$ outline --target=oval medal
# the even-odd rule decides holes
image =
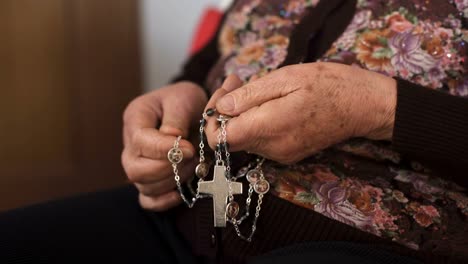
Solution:
[[[250,183],[254,184],[255,183],[259,180],[261,176],[261,172],[257,170],[253,169],[255,170],[250,170],[247,174],[247,179]]]
[[[171,148],[168,153],[168,159],[170,162],[178,164],[179,163],[183,160],[183,154],[181,149],[177,148]]]
[[[254,190],[259,194],[264,194],[268,192],[270,187],[269,182],[267,180],[261,179],[256,182],[254,186]]]
[[[234,201],[233,201],[229,203],[226,208],[226,216],[229,218],[234,218],[238,215],[239,211],[240,208],[238,203]]]
[[[196,166],[195,173],[197,176],[198,177],[203,179],[204,178],[208,175],[209,169],[207,163],[203,162],[202,162]]]

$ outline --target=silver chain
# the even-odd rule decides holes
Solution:
[[[199,162],[201,163],[205,161],[204,152],[204,147],[205,147],[203,138],[204,132],[204,126],[203,122],[200,126],[199,130],[200,136],[199,151],[199,155],[200,157]],[[201,120],[206,120],[207,116],[207,114],[205,113],[203,113],[203,119]],[[207,121],[202,121],[205,122]]]
[[[260,215],[261,206],[264,194],[259,194],[258,200],[255,213],[255,217],[253,221],[251,231],[248,236],[243,235],[240,230],[239,226],[249,215],[250,205],[252,200],[251,197],[255,186],[251,183],[249,186],[249,190],[248,197],[246,203],[246,211],[244,215],[238,220],[234,218],[228,218],[228,221],[234,226],[236,233],[241,239],[251,242],[257,228],[257,222]],[[227,143],[227,135],[226,126],[227,118],[219,118],[221,123],[221,127],[218,136],[219,152],[218,156],[221,156],[221,147],[223,144],[226,158],[226,170],[227,174],[226,176],[229,180],[229,203],[234,203],[234,198],[231,183],[237,179],[236,177],[231,177],[230,172],[230,154],[228,150]],[[261,175],[260,180],[265,180],[261,167],[265,159],[262,159],[257,165],[256,169],[260,171]]]
[[[226,168],[228,179],[231,179],[231,175],[230,158],[230,154],[228,150],[227,137],[226,124],[227,120],[221,122],[221,131],[224,148],[226,159]]]
[[[230,154],[228,150],[227,144],[227,140],[226,123],[229,119],[228,117],[221,115],[218,117],[218,121],[220,121],[220,129],[218,133],[217,140],[218,138],[217,157],[217,162],[221,162],[225,163],[226,168],[226,173],[225,177],[229,180],[229,185],[228,183],[229,188],[228,199],[230,203],[234,201],[233,189],[232,188],[230,160]],[[222,159],[222,149],[221,149],[224,145],[224,150],[226,158],[225,162]]]
[[[238,237],[248,242],[251,242],[257,228],[257,222],[260,215],[261,206],[263,201],[264,194],[262,193],[259,194],[257,204],[255,211],[255,216],[253,220],[250,234],[247,236],[243,235],[240,230],[239,226],[249,215],[251,200],[251,196],[254,190],[254,184],[250,183],[249,186],[249,190],[248,197],[246,203],[246,211],[244,215],[240,219],[230,218],[228,220],[234,227],[235,230]],[[260,175],[260,180],[265,180],[265,178],[262,170],[262,166],[265,159],[263,158],[258,163],[255,169],[259,171],[261,176]]]
[[[257,223],[260,213],[264,195],[268,191],[259,191],[258,187],[255,182],[250,182],[246,201],[245,212],[238,220],[236,216],[232,217],[228,217],[228,221],[233,225],[238,237],[249,242],[251,242],[257,228]],[[216,164],[226,166],[226,173],[225,177],[229,180],[229,189],[228,198],[229,204],[234,203],[238,206],[234,199],[232,184],[231,183],[246,175],[231,176],[230,153],[228,149],[226,124],[229,119],[227,116],[219,115],[218,120],[220,123],[220,129],[217,137],[218,145],[215,151]],[[188,188],[193,197],[191,200],[184,195],[178,169],[177,164],[181,162],[183,158],[182,152],[179,147],[179,143],[181,138],[179,135],[176,140],[173,147],[168,153],[168,157],[172,164],[174,176],[178,190],[183,201],[190,208],[192,208],[198,199],[207,197],[210,195],[201,195],[198,189],[195,191],[190,183],[192,180],[187,183]],[[239,227],[250,215],[250,208],[254,191],[258,193],[257,205],[255,208],[255,216],[253,220],[250,234],[247,236],[243,235]],[[204,130],[204,126],[207,116],[204,112],[199,131],[200,135],[199,151],[200,155],[200,164],[205,163],[204,150],[205,145],[203,140]],[[254,170],[260,173],[259,181],[266,181],[261,167],[265,159],[263,158],[258,160]],[[171,152],[174,152],[175,158],[170,156]],[[203,178],[199,178],[199,182],[203,182]],[[225,156],[225,160],[223,160],[223,151]],[[251,167],[250,163],[247,172]],[[267,185],[269,190],[268,182]]]
[[[182,199],[186,205],[190,208],[192,208],[197,200],[203,198],[204,198],[204,196],[200,194],[198,190],[195,192],[192,187],[190,183],[187,183],[188,188],[194,197],[190,200],[186,197],[183,191],[181,182],[180,181],[179,171],[178,170],[177,163],[171,161],[173,169],[174,177],[177,187],[178,190]],[[172,149],[179,150],[179,144],[181,137],[180,135],[176,140]]]

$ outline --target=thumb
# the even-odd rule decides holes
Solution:
[[[193,122],[192,118],[193,114],[193,109],[190,109],[189,105],[177,100],[177,98],[174,100],[164,100],[162,105],[163,111],[161,125],[159,129],[160,132],[167,135],[177,136],[181,136],[185,139],[187,139],[190,133],[190,126]]]
[[[232,116],[236,116],[250,109],[255,106],[258,106],[266,102],[283,96],[289,93],[293,88],[292,86],[287,84],[282,72],[273,72],[268,75],[253,81],[225,95],[217,101],[216,108],[220,113]]]

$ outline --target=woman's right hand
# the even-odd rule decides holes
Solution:
[[[122,156],[122,163],[128,178],[139,190],[139,200],[142,207],[149,210],[158,211],[164,211],[179,204],[182,200],[177,190],[172,167],[167,158],[168,151],[172,148],[177,136],[183,136],[179,146],[183,150],[184,160],[179,165],[179,173],[182,183],[194,174],[194,169],[197,163],[195,157],[196,149],[189,141],[191,129],[198,128],[198,121],[207,102],[206,94],[199,85],[189,82],[180,82],[153,91],[136,98],[127,106],[123,117],[124,125],[123,129],[124,145]]]

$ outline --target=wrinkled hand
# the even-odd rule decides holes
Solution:
[[[140,192],[139,200],[142,207],[149,210],[162,211],[173,207],[182,201],[177,190],[171,164],[167,158],[167,152],[172,147],[177,136],[181,135],[183,139],[179,143],[184,155],[184,160],[179,166],[181,181],[185,181],[193,175],[197,161],[194,157],[196,149],[187,139],[194,133],[190,133],[192,128],[197,128],[200,117],[207,100],[205,92],[198,85],[188,82],[180,82],[143,95],[135,99],[129,104],[124,113],[124,149],[122,155],[122,164],[130,181],[134,183]]]
[[[355,67],[332,63],[310,63],[283,67],[230,92],[220,91],[218,95],[210,100],[209,105],[215,105],[218,112],[235,117],[227,123],[227,138],[231,151],[246,151],[264,156],[269,159],[288,164],[299,161],[323,149],[352,137],[364,137],[377,140],[390,140],[392,135],[396,102],[396,83],[392,78]],[[213,121],[208,124],[206,131],[211,148],[215,147],[219,126]]]

